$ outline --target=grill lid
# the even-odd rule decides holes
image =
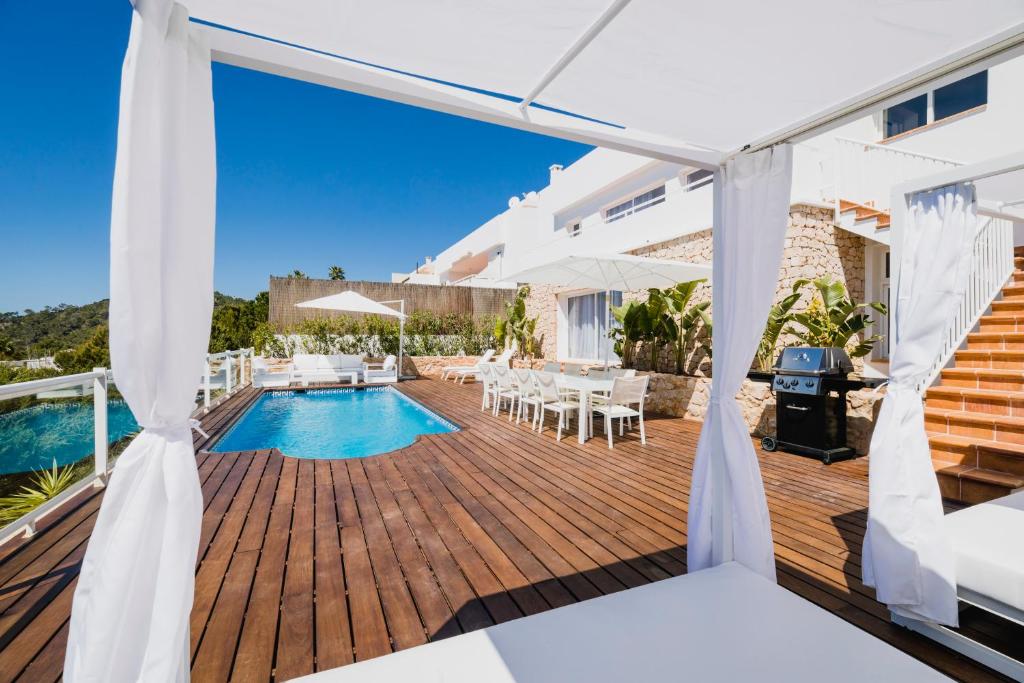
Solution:
[[[853,371],[853,364],[844,349],[832,347],[789,347],[783,349],[772,369],[775,374],[789,374],[815,376],[828,375],[826,376],[846,375]]]

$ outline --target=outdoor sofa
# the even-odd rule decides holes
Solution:
[[[353,384],[363,378],[364,368],[364,359],[363,355],[343,354],[294,354],[292,361],[292,382],[299,382],[304,385],[313,382],[339,382],[345,380],[351,380]]]

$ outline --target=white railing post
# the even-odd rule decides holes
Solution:
[[[204,393],[204,408],[207,412],[210,408],[211,400],[210,402],[211,386],[210,377],[211,371],[209,355],[207,355],[205,363],[204,380],[204,385],[203,389]]]
[[[96,485],[102,485],[106,478],[109,436],[108,421],[107,386],[106,368],[93,368],[94,373],[98,373],[93,382],[94,424],[94,453],[96,481]]]
[[[224,359],[225,379],[225,395],[230,395],[232,390],[232,368],[230,352],[226,352]]]

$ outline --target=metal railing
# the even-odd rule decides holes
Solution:
[[[81,389],[83,396],[91,392],[93,399],[94,441],[94,470],[92,474],[76,482],[60,493],[0,530],[0,544],[22,533],[28,536],[34,535],[38,521],[87,488],[104,486],[108,473],[108,423],[107,388],[111,378],[106,368],[96,368],[91,372],[43,379],[0,386],[0,401],[37,395],[72,388]]]
[[[986,218],[987,222],[980,227],[975,237],[972,250],[972,261],[966,285],[955,314],[947,330],[942,349],[937,355],[927,379],[917,386],[919,393],[930,387],[987,310],[1013,273],[1014,267],[1014,251],[1013,222],[999,218]]]
[[[843,199],[871,206],[878,210],[889,211],[891,198],[890,193],[892,187],[913,178],[928,175],[950,167],[961,166],[961,162],[909,151],[886,145],[836,137],[836,157],[833,165],[834,181],[833,196],[837,220],[839,215],[839,200]]]

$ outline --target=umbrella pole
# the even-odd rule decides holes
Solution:
[[[603,343],[604,349],[604,369],[607,371],[609,367],[609,349],[610,343],[606,340],[610,339],[609,335],[611,331],[610,324],[610,320],[611,316],[610,311],[611,304],[610,303],[611,291],[609,288],[606,292],[606,326],[605,333],[606,339]]]
[[[396,379],[401,380],[404,354],[404,322],[405,318],[404,309],[404,298],[400,302],[400,326],[399,349],[398,362],[396,374]]]

